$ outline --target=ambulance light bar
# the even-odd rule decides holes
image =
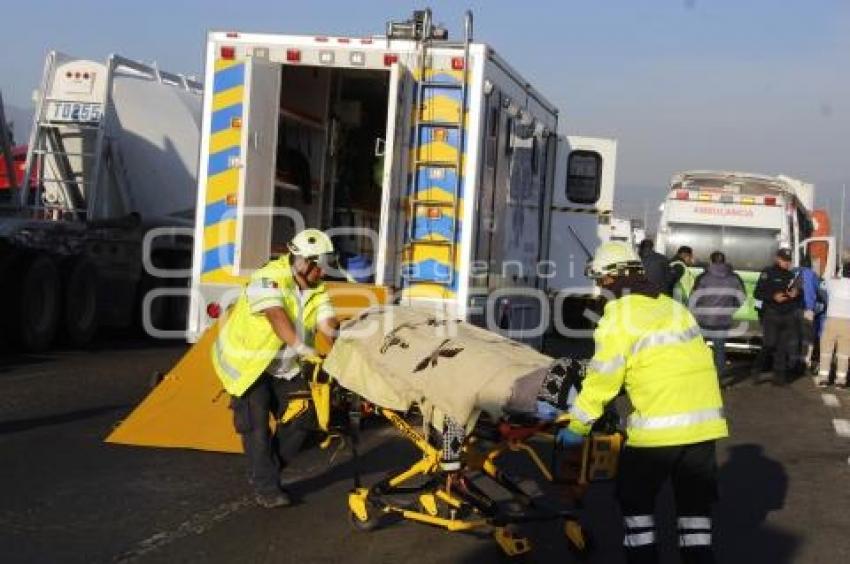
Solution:
[[[676,190],[671,199],[686,201],[715,202],[728,204],[778,206],[782,204],[776,196],[745,196],[709,191]]]

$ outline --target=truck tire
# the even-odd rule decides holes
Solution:
[[[78,260],[71,267],[64,294],[64,310],[63,323],[66,336],[71,345],[77,347],[84,347],[90,344],[96,334],[99,324],[98,299],[98,283],[97,270],[91,262],[86,260]]]
[[[26,264],[25,258],[12,251],[3,249],[0,253],[0,311],[4,311],[4,315],[0,316],[0,352],[7,353],[19,350],[20,344],[18,322],[18,313],[21,275]]]
[[[23,348],[29,352],[41,352],[47,350],[53,343],[58,327],[60,315],[60,283],[59,271],[54,261],[48,255],[37,255],[27,266],[22,276],[19,309],[19,334]]]

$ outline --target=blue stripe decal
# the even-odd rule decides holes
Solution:
[[[452,283],[449,287],[453,290],[456,290],[459,277],[457,276],[457,272],[450,266],[432,259],[428,259],[417,263],[409,263],[402,266],[402,274],[407,285],[419,282],[426,282],[447,283],[452,276]]]
[[[433,234],[439,235],[448,240],[452,239],[452,218],[446,214],[437,219],[432,219],[425,216],[417,216],[414,225],[414,240],[419,239],[424,239]],[[457,223],[457,231],[460,232],[461,222]]]
[[[235,251],[235,246],[232,242],[206,251],[203,256],[203,265],[202,272],[208,272],[228,265],[232,265],[234,261]]]
[[[206,206],[205,211],[205,219],[204,223],[205,227],[216,224],[223,220],[234,219],[236,216],[236,207],[228,205],[225,200],[220,200]]]
[[[208,176],[212,176],[230,168],[229,163],[231,157],[238,157],[240,154],[240,147],[232,147],[209,155],[208,164]]]
[[[417,184],[419,193],[432,188],[437,188],[447,193],[447,195],[452,196],[455,190],[457,174],[454,169],[442,167],[435,167],[421,166],[417,172]],[[461,185],[461,192],[463,187],[463,182]],[[461,193],[461,199],[464,194]]]
[[[425,86],[423,90],[423,101],[428,102],[432,102],[435,98],[440,97],[448,99],[458,103],[461,101],[461,93],[458,89],[444,86]],[[455,109],[459,110],[459,106]]]
[[[436,82],[454,84],[460,84],[460,80],[452,74],[443,72],[439,72],[439,73],[431,75],[428,79],[429,82]]]
[[[213,92],[216,93],[224,91],[239,85],[243,85],[245,80],[245,66],[244,63],[216,72],[214,77]]]
[[[231,126],[231,119],[235,117],[241,117],[243,112],[243,107],[241,103],[220,109],[212,114],[211,125],[211,133],[230,128]]]

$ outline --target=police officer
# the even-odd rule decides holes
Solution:
[[[307,384],[300,375],[300,359],[313,357],[317,354],[313,348],[317,331],[321,332],[332,342],[338,323],[322,278],[335,249],[326,233],[313,229],[307,229],[296,235],[288,245],[289,252],[254,272],[223,325],[212,352],[214,368],[226,391],[231,394],[235,429],[240,433],[244,450],[249,461],[250,477],[259,505],[269,508],[291,505],[291,495],[280,486],[280,471],[297,453],[308,433],[316,427],[315,412],[309,410],[285,425],[278,425],[274,437],[269,427],[270,413],[278,421],[287,408],[289,396],[294,392],[307,390]]]
[[[667,479],[672,482],[678,516],[678,545],[684,563],[713,562],[711,507],[717,496],[715,441],[728,435],[717,376],[711,352],[703,340],[700,329],[690,312],[682,305],[665,295],[645,278],[640,260],[629,245],[619,242],[609,242],[600,246],[588,267],[588,275],[596,279],[608,299],[594,336],[596,350],[587,370],[582,389],[568,413],[569,424],[558,432],[557,441],[564,446],[578,445],[610,401],[624,388],[634,409],[628,418],[626,443],[621,456],[617,484],[617,495],[625,523],[624,544],[628,563],[658,562],[654,513],[656,496]]]
[[[763,357],[773,355],[773,385],[786,385],[789,380],[789,372],[793,367],[799,347],[802,301],[801,281],[791,269],[792,261],[791,250],[784,248],[777,251],[774,265],[765,269],[761,273],[754,291],[754,299],[762,301]],[[760,365],[753,368],[753,372],[760,371]]]

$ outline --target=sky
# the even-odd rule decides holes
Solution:
[[[431,1],[436,21],[444,23],[455,37],[459,36],[464,8],[473,9],[476,40],[489,43],[561,110],[561,132],[618,138],[617,194],[615,209],[621,215],[654,220],[672,173],[689,169],[730,169],[798,177],[816,183],[816,205],[829,208],[837,226],[842,184],[850,184],[850,2],[835,0],[780,2],[765,0],[637,0],[522,2],[498,0],[471,2]],[[235,0],[149,0],[141,2],[78,0],[74,2],[43,0],[39,2],[16,2],[4,9],[4,48],[0,60],[0,90],[13,115],[31,107],[31,92],[37,87],[45,55],[51,48],[103,61],[112,52],[148,62],[155,61],[165,70],[202,75],[202,55],[207,29],[357,36],[383,33],[387,19],[403,20],[420,4],[399,0],[390,1],[312,0],[308,2]]]

